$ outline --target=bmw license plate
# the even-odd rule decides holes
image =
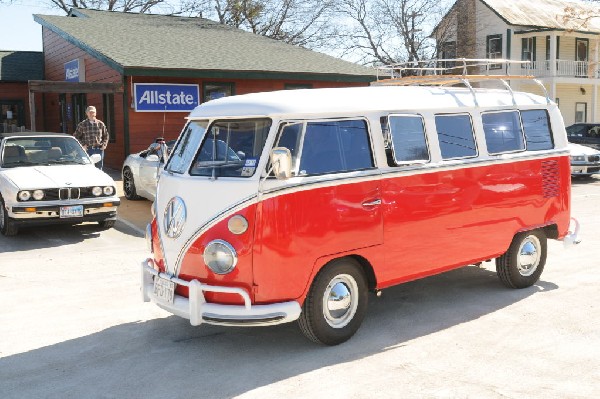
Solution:
[[[160,300],[164,302],[172,304],[174,301],[174,297],[175,283],[171,281],[158,277],[154,277],[154,287],[153,291],[155,296]]]
[[[75,206],[64,206],[60,207],[60,218],[82,217],[83,217],[83,205],[77,205]]]

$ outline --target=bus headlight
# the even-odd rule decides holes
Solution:
[[[206,247],[204,251],[203,258],[205,263],[210,270],[217,274],[226,274],[230,272],[234,269],[238,258],[235,249],[228,242],[221,240],[212,240]]]

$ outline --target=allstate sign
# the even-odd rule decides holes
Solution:
[[[194,109],[199,103],[199,85],[191,84],[158,84],[136,83],[134,87],[135,108],[136,112],[188,112]]]
[[[70,82],[85,82],[85,68],[83,59],[75,59],[64,64],[65,76],[65,81]]]

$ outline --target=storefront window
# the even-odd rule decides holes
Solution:
[[[0,117],[0,132],[16,131],[18,127],[24,126],[24,109],[22,101],[0,101],[0,108],[1,112]]]
[[[234,83],[205,83],[203,86],[203,102],[205,102],[216,99],[233,95],[235,94],[234,89]]]

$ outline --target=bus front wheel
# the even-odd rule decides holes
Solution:
[[[317,343],[328,345],[335,345],[345,342],[353,336],[360,326],[366,313],[368,301],[368,291],[366,279],[363,269],[356,260],[349,258],[333,260],[321,270],[315,278],[303,306],[302,312],[298,322],[301,330],[307,338]]]

